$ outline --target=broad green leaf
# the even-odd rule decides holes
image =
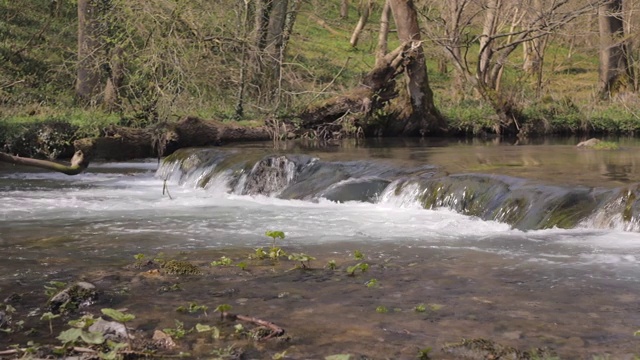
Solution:
[[[352,357],[351,356],[350,354],[335,354],[337,355],[333,355],[327,356],[326,355],[325,360],[348,360]]]
[[[61,332],[57,338],[58,339],[65,343],[74,342],[78,340],[81,336],[82,332],[82,329],[78,328],[73,328]]]
[[[109,316],[110,317],[116,321],[123,323],[125,323],[134,319],[135,319],[135,316],[131,314],[126,314],[117,310],[109,308],[105,308],[100,311],[105,315]]]
[[[195,325],[195,327],[196,331],[200,333],[200,332],[204,332],[211,331],[213,328],[211,326],[207,325],[204,325],[199,323]]]
[[[88,344],[102,344],[105,340],[102,333],[94,332],[90,332],[82,331],[81,333],[81,337],[84,342]]]

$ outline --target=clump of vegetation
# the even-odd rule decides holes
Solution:
[[[619,150],[619,144],[615,142],[604,141],[600,141],[594,145],[592,149],[599,150]]]
[[[164,270],[166,274],[173,275],[202,275],[201,269],[197,266],[189,262],[185,261],[171,260],[166,262],[162,265],[162,269]]]

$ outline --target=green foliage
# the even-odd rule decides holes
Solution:
[[[336,261],[334,260],[329,260],[327,263],[326,267],[330,270],[335,270],[337,267]]]
[[[138,261],[140,261],[144,259],[145,255],[141,253],[137,253],[139,254],[134,255],[134,258]]]
[[[359,270],[363,273],[367,271],[369,267],[369,264],[367,263],[358,263],[355,265],[347,267],[347,274],[350,276],[355,276],[355,273]]]
[[[315,260],[316,258],[306,254],[302,253],[293,253],[288,256],[288,259],[294,261],[299,261],[303,269],[311,268],[310,267],[310,262],[311,260]]]
[[[110,317],[114,320],[118,322],[125,323],[135,319],[135,316],[132,314],[127,314],[123,312],[114,309],[108,308],[104,308],[100,311],[105,315],[106,315]]]
[[[598,150],[619,150],[619,144],[615,142],[601,141],[599,142],[593,146],[593,149]]]
[[[58,318],[61,316],[58,314],[54,314],[51,312],[46,312],[41,316],[41,320],[43,320],[48,321],[49,325],[50,334],[53,334],[53,331],[52,320],[56,318]]]
[[[232,260],[229,258],[225,256],[221,256],[219,260],[211,262],[211,266],[229,266],[232,264]]]
[[[248,264],[245,262],[240,262],[235,265],[241,269],[241,270],[245,271],[247,268]]]
[[[180,320],[175,320],[175,328],[167,328],[163,329],[163,332],[170,336],[174,339],[180,339],[182,338],[193,331],[195,329],[185,329],[184,324],[185,323],[178,321]]]
[[[378,313],[387,313],[388,311],[387,307],[380,305],[382,306],[378,306],[375,311]]]
[[[374,288],[379,286],[379,283],[377,279],[373,278],[369,280],[364,284],[369,288]]]
[[[206,305],[198,305],[198,304],[194,302],[190,302],[187,306],[179,306],[175,311],[182,312],[194,313],[202,311],[206,317],[208,308]]]
[[[265,235],[272,238],[273,242],[272,243],[272,247],[275,247],[276,245],[276,240],[279,239],[283,239],[286,237],[285,236],[284,232],[280,231],[276,231],[270,230],[265,232]]]
[[[50,298],[57,294],[58,292],[66,287],[66,283],[57,281],[49,281],[48,284],[50,285],[44,285],[46,297]]]
[[[232,306],[228,304],[219,304],[214,310],[214,312],[219,312],[220,314],[220,319],[222,320],[224,316],[224,313],[230,311],[232,308]]]
[[[430,354],[432,350],[431,346],[426,348],[420,349],[419,348],[417,358],[420,360],[429,360],[431,359]]]
[[[414,306],[414,311],[419,313],[423,313],[427,311],[426,305],[424,304],[420,304],[415,307]]]
[[[361,251],[357,250],[355,250],[353,256],[355,260],[362,260],[364,259],[364,255]]]

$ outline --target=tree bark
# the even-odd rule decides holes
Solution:
[[[405,64],[405,77],[407,84],[407,90],[409,95],[411,112],[407,115],[402,134],[407,135],[413,135],[442,132],[445,127],[444,120],[435,106],[433,99],[433,93],[430,87],[424,53],[417,16],[417,12],[412,0],[389,0],[400,41],[410,43],[413,51]]]
[[[609,0],[600,4],[598,13],[600,38],[600,56],[599,79],[599,91],[601,98],[607,99],[616,93],[624,90],[628,85],[630,80],[627,59],[626,43],[624,30],[623,13],[623,0]]]
[[[367,3],[362,2],[361,10],[361,14],[358,22],[351,36],[350,43],[352,47],[356,47],[361,33],[365,26],[368,20],[370,12],[372,8],[373,4],[372,0],[368,0]]]
[[[100,75],[99,68],[96,63],[96,54],[99,44],[97,40],[97,19],[99,10],[97,0],[78,0],[77,4],[78,16],[78,47],[77,51],[78,59],[77,66],[76,95],[82,102],[87,102],[91,101],[98,91],[99,87]]]
[[[379,66],[384,59],[385,54],[387,53],[388,45],[389,22],[390,18],[390,12],[391,10],[389,0],[385,0],[385,2],[381,13],[379,34],[378,38],[378,42],[376,52],[376,66]]]
[[[347,0],[341,0],[340,13],[341,20],[342,19],[346,19],[348,18],[349,10],[349,1]]]

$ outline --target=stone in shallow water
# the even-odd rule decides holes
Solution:
[[[66,312],[84,307],[90,306],[97,300],[98,292],[95,286],[89,282],[77,282],[67,287],[52,297],[49,301],[49,310],[54,313]]]

